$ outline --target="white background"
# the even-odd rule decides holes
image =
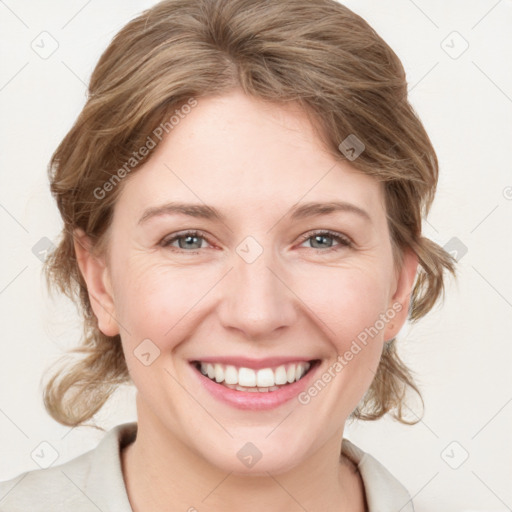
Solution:
[[[400,354],[414,370],[426,404],[424,420],[415,426],[404,426],[391,419],[348,425],[344,435],[378,459],[408,488],[418,512],[505,511],[512,508],[512,371],[512,270],[512,168],[510,150],[512,143],[512,4],[510,0],[350,0],[344,3],[367,20],[398,54],[407,72],[411,101],[431,137],[439,157],[441,173],[436,200],[423,233],[442,246],[456,236],[468,251],[459,261],[459,282],[448,281],[446,301],[417,325],[406,327],[399,336]],[[80,322],[72,306],[62,300],[50,301],[41,276],[41,263],[31,250],[43,236],[55,241],[62,223],[48,189],[46,170],[48,159],[84,105],[87,81],[99,56],[119,28],[154,1],[48,1],[8,0],[0,2],[0,123],[2,147],[0,153],[0,230],[1,236],[0,303],[2,334],[0,365],[0,481],[14,477],[23,471],[39,468],[30,453],[44,440],[56,448],[60,464],[95,446],[105,433],[86,427],[72,429],[58,424],[49,417],[42,406],[41,381],[45,369],[67,348],[75,345],[80,335]],[[105,429],[136,418],[131,387],[123,387],[94,420]],[[59,43],[56,51],[44,60],[32,49],[45,30]],[[449,467],[459,464],[467,451],[468,459],[456,469]],[[465,41],[470,47],[456,59]]]

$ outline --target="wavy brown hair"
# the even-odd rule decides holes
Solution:
[[[90,238],[98,255],[108,248],[108,229],[122,182],[98,200],[97,193],[142,146],[157,127],[192,98],[221,95],[238,88],[251,97],[277,104],[295,102],[306,112],[327,150],[338,159],[346,159],[338,145],[352,134],[365,144],[365,150],[350,165],[384,183],[386,210],[396,267],[401,267],[404,250],[409,248],[418,256],[419,266],[411,296],[409,319],[414,322],[429,312],[444,292],[444,270],[455,275],[455,261],[442,247],[421,235],[422,217],[427,215],[435,195],[438,177],[438,160],[427,133],[407,98],[407,79],[399,58],[366,21],[335,0],[163,0],[128,23],[114,38],[95,67],[90,80],[86,105],[52,156],[48,169],[52,191],[64,223],[58,245],[45,262],[44,271],[48,284],[66,294],[77,304],[84,319],[84,335],[80,345],[70,352],[79,354],[79,360],[65,356],[66,365],[58,370],[44,386],[44,405],[52,417],[62,424],[76,426],[93,417],[120,383],[130,383],[120,337],[105,336],[99,329],[75,255],[73,231],[80,227]],[[386,343],[374,380],[350,418],[374,421],[389,412],[401,423],[413,424],[420,420],[407,421],[403,413],[407,389],[413,389],[424,403],[411,373],[398,355],[394,339]],[[132,173],[150,157],[146,156],[134,166]]]

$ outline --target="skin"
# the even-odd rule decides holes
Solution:
[[[122,453],[123,474],[134,512],[151,510],[250,511],[365,511],[363,483],[356,468],[340,454],[346,420],[370,386],[379,363],[384,341],[395,336],[406,320],[412,287],[418,263],[413,252],[406,252],[401,270],[394,267],[382,186],[372,178],[356,171],[348,161],[329,156],[304,113],[295,105],[269,105],[235,91],[220,97],[198,98],[198,104],[154,150],[150,160],[124,180],[109,232],[109,255],[95,256],[85,234],[77,230],[75,247],[100,329],[109,336],[120,334],[130,375],[137,389],[138,437]],[[403,308],[307,406],[292,400],[271,411],[243,411],[215,400],[198,382],[187,360],[228,354],[253,357],[298,356],[321,359],[320,376],[345,352],[360,332],[371,325],[396,302]],[[212,205],[226,216],[224,223],[181,215],[163,215],[138,224],[145,209],[172,201]],[[348,211],[291,221],[286,214],[297,202],[345,200],[369,212],[371,223]],[[248,235],[254,238],[264,251],[253,263],[247,263],[235,250]],[[143,339],[151,339],[161,354],[147,367],[132,353]],[[235,453],[250,440],[264,455],[252,469],[241,464]],[[183,238],[164,248],[160,241],[186,229],[198,229],[206,236],[190,242]],[[351,239],[351,248],[330,237],[315,243],[314,230],[333,230]],[[299,238],[309,232],[313,238]]]

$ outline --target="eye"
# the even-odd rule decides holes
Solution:
[[[202,242],[209,240],[199,231],[196,230],[186,231],[187,232],[178,233],[168,238],[162,240],[159,244],[163,247],[167,247],[178,252],[188,252],[192,254],[197,254],[197,250],[202,249]],[[313,244],[320,245],[319,247],[313,245],[312,249],[325,249],[321,252],[329,252],[333,250],[337,250],[343,247],[352,247],[353,245],[350,239],[340,233],[327,230],[304,234],[301,238],[302,243],[311,239]],[[339,243],[336,245],[324,245],[328,239],[333,239]],[[178,246],[171,245],[178,241]]]
[[[332,250],[340,249],[340,247],[352,247],[353,245],[350,239],[344,235],[340,233],[335,232],[327,230],[320,231],[307,233],[301,237],[302,242],[312,240],[314,244],[320,244],[320,246],[316,247],[314,246],[310,248],[317,249],[327,249],[322,252],[328,252]],[[338,246],[326,245],[321,245],[325,244],[327,239],[333,239],[338,242]]]
[[[163,240],[160,244],[163,247],[169,247],[174,250],[193,253],[193,249],[201,249],[202,241],[207,240],[199,231],[190,231],[179,233],[169,238]],[[176,241],[178,241],[178,247],[170,245]],[[185,240],[182,243],[181,240]]]

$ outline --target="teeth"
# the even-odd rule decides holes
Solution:
[[[287,373],[286,369],[284,365],[281,365],[276,369],[275,374],[275,384],[278,385],[283,385],[287,383]]]
[[[238,385],[246,387],[252,387],[256,386],[256,372],[252,369],[242,367],[238,371]]]
[[[225,382],[228,384],[238,384],[238,373],[235,367],[233,366],[227,366],[225,370]],[[210,366],[209,364],[206,366]]]
[[[219,383],[223,381],[225,377],[224,374],[224,368],[219,364],[215,364],[214,369],[214,374],[215,380]]]
[[[257,375],[257,387],[269,387],[275,385],[275,378],[273,370],[268,368],[258,370]],[[247,385],[246,383],[241,385]]]
[[[301,362],[284,365],[274,368],[266,368],[255,370],[250,368],[242,367],[238,368],[231,365],[225,365],[218,363],[200,363],[200,372],[219,383],[223,383],[228,387],[244,391],[266,392],[275,390],[280,386],[300,380],[305,374],[311,366],[309,362]]]
[[[224,383],[225,386],[230,388],[231,389],[235,389],[241,391],[247,391],[252,392],[257,390],[259,392],[265,392],[274,391],[280,389],[280,387],[278,386],[265,387],[251,388],[246,388],[236,385],[226,384]]]
[[[295,381],[296,373],[296,369],[293,365],[289,366],[287,373],[287,380],[289,383],[293,383]]]

